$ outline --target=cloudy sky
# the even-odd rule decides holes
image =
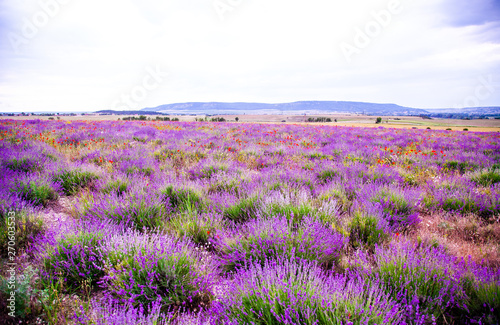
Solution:
[[[0,112],[17,111],[90,111],[105,109],[137,109],[171,103],[194,101],[245,101],[273,103],[306,100],[343,100],[398,104],[411,107],[428,108],[475,106],[500,106],[500,0],[355,0],[351,1],[319,0],[99,0],[0,0]]]

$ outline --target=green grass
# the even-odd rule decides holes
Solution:
[[[212,238],[215,231],[219,226],[215,220],[211,220],[202,217],[195,214],[186,213],[182,213],[170,219],[167,226],[178,238],[182,238],[186,236],[190,238],[194,242],[198,244],[207,244],[210,238]]]
[[[336,175],[336,171],[332,170],[325,170],[321,172],[320,172],[317,177],[320,182],[325,183],[326,183],[332,180]]]
[[[126,207],[108,211],[105,216],[119,223],[127,222],[132,227],[140,231],[144,229],[157,229],[163,226],[166,216],[166,211],[163,205],[159,204],[149,204],[143,200],[132,197],[128,199],[131,200],[130,204]]]
[[[164,198],[169,201],[171,208],[182,211],[192,211],[202,207],[202,201],[200,196],[196,192],[191,189],[175,188],[173,186],[169,186],[162,191]]]
[[[154,252],[147,252],[144,250],[136,252],[132,251],[127,254],[121,253],[110,254],[110,264],[115,265],[110,270],[108,275],[110,280],[107,286],[110,291],[125,301],[132,301],[135,306],[139,305],[148,306],[159,298],[161,299],[161,303],[164,307],[188,301],[195,293],[198,288],[198,276],[194,271],[193,266],[196,262],[184,254],[166,255],[157,257]],[[199,294],[194,299],[200,299]],[[160,297],[157,296],[161,293]]]
[[[66,291],[71,293],[80,290],[86,281],[94,287],[104,274],[104,257],[99,248],[102,244],[104,234],[83,232],[77,235],[71,235],[60,240],[55,248],[43,261],[44,268],[46,272],[45,280],[49,283],[54,283],[58,281],[58,278],[64,278]]]
[[[238,203],[223,210],[223,215],[224,217],[233,221],[238,222],[243,222],[248,220],[254,215],[257,208],[258,204],[257,198],[253,197],[251,198],[247,198],[243,199]]]
[[[0,257],[8,258],[9,247],[8,242],[12,239],[8,237],[12,237],[15,239],[16,249],[16,253],[19,254],[30,246],[38,235],[42,234],[45,230],[43,219],[27,214],[24,212],[15,212],[15,219],[8,219],[7,216],[0,218]],[[9,230],[14,230],[14,236],[9,236]]]
[[[355,248],[365,248],[374,249],[376,244],[377,246],[389,238],[389,234],[383,231],[385,230],[378,225],[379,221],[375,216],[371,216],[362,212],[358,211],[355,212],[353,217],[350,221],[348,225],[349,231],[349,236],[350,244]]]
[[[72,171],[66,170],[59,173],[53,177],[53,181],[60,183],[63,190],[66,195],[73,195],[77,193],[80,189],[88,185],[92,181],[99,177],[93,173],[87,171],[75,170]]]
[[[471,316],[479,317],[483,317],[483,324],[498,324],[500,321],[500,285],[494,282],[484,283],[475,280],[471,277],[466,276],[461,280],[467,297],[466,303]]]
[[[476,170],[478,166],[474,164],[466,162],[450,161],[446,161],[448,162],[444,163],[443,167],[445,170],[454,171],[458,171],[463,174],[467,171],[471,171]]]
[[[298,224],[302,221],[305,216],[312,216],[316,214],[316,210],[307,204],[303,204],[296,206],[292,204],[280,205],[282,204],[272,204],[267,207],[268,213],[269,215],[274,216],[278,215],[282,216],[286,216],[289,220],[293,222],[293,224]]]
[[[23,270],[22,276],[18,277],[15,284],[15,315],[19,318],[24,318],[29,315],[36,315],[40,313],[40,308],[35,303],[33,297],[36,291],[36,289],[32,287],[33,278],[37,276],[38,270],[34,269],[29,265],[27,268]],[[9,278],[0,277],[0,298],[6,302],[8,298],[11,298],[12,287],[12,283],[9,283]],[[19,323],[23,323],[20,320]]]
[[[20,182],[16,187],[11,189],[10,191],[16,193],[23,199],[31,203],[36,206],[46,206],[49,201],[57,198],[58,196],[56,192],[51,185],[47,184],[38,184],[32,180],[28,182]]]
[[[473,181],[478,184],[484,186],[490,186],[497,183],[500,183],[500,171],[498,170],[489,170],[491,171],[484,172],[472,178]]]
[[[14,158],[10,160],[4,162],[5,167],[13,171],[16,171],[28,173],[36,171],[40,169],[36,162],[24,157],[25,158],[18,159]]]
[[[123,195],[128,189],[130,185],[128,182],[126,182],[119,180],[115,180],[107,183],[105,185],[101,190],[102,193],[106,194],[115,193],[119,196]]]

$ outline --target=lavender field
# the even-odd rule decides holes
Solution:
[[[89,122],[77,121],[0,120],[0,250],[3,262],[0,286],[0,324],[32,323],[73,324],[499,324],[500,316],[500,133],[341,127],[198,122],[116,121]],[[16,279],[15,302],[7,299],[12,276]],[[16,265],[12,272],[8,263]]]

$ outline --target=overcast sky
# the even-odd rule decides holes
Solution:
[[[0,0],[0,111],[92,111],[104,109],[137,109],[171,103],[195,101],[238,101],[275,103],[305,100],[338,100],[390,103],[419,108],[461,107],[466,106],[500,106],[500,1],[486,0],[343,0],[67,0]]]

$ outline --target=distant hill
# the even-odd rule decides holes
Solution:
[[[170,114],[244,114],[279,114],[283,113],[290,114],[310,114],[333,113],[353,113],[369,115],[384,115],[399,116],[429,114],[429,112],[422,109],[405,107],[394,104],[380,104],[359,102],[337,101],[298,101],[300,102],[274,104],[237,102],[235,103],[211,102],[192,102],[162,105],[157,107],[143,109],[143,111],[152,111]]]
[[[141,111],[135,110],[122,111],[108,110],[99,110],[101,111],[97,111],[94,113],[105,115],[105,114],[114,115],[135,115],[139,114],[144,115],[163,115],[163,113],[161,113],[153,111],[149,111],[139,110]]]
[[[219,102],[192,102],[169,104],[138,110],[122,111],[104,110],[96,112],[102,114],[133,115],[137,114],[148,115],[188,115],[249,114],[317,114],[340,113],[360,114],[376,116],[416,116],[423,115],[431,117],[444,118],[475,118],[500,117],[500,107],[445,108],[433,109],[423,109],[406,107],[393,104],[382,104],[361,102],[341,101],[297,101],[299,102],[273,104],[240,102],[231,103]]]

